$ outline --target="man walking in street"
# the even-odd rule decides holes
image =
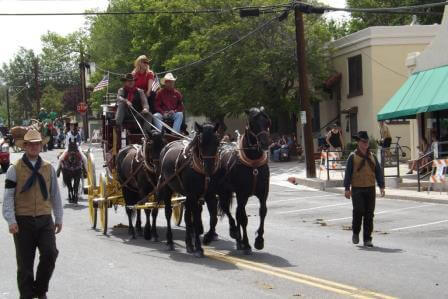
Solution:
[[[353,212],[352,229],[353,233],[352,240],[354,244],[359,244],[359,234],[361,230],[361,224],[363,224],[363,236],[364,246],[373,247],[372,238],[374,212],[376,199],[375,179],[380,188],[381,197],[385,196],[385,185],[383,173],[377,159],[369,150],[369,138],[366,131],[360,131],[357,135],[352,137],[357,141],[357,148],[349,157],[347,161],[344,180],[345,196],[348,199],[352,198],[353,208]]]
[[[9,225],[9,231],[13,236],[16,250],[17,266],[17,279],[20,297],[24,299],[37,298],[46,298],[50,279],[53,272],[58,254],[55,235],[61,231],[63,211],[58,184],[55,171],[49,162],[42,160],[39,154],[48,139],[42,140],[41,134],[35,130],[29,130],[25,135],[23,140],[18,140],[17,145],[25,150],[24,156],[8,168],[5,180],[5,189],[3,205],[3,216]],[[35,279],[34,276],[34,263],[36,248],[39,249],[40,257]],[[54,223],[51,214],[52,210],[55,218]]]

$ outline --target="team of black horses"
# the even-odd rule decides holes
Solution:
[[[221,144],[218,134],[219,125],[207,123],[201,125],[196,123],[194,139],[181,139],[167,143],[162,133],[154,132],[140,145],[133,145],[123,148],[117,156],[116,163],[118,178],[122,186],[129,222],[129,233],[135,239],[136,233],[132,222],[133,206],[145,199],[149,195],[155,195],[157,201],[165,204],[165,214],[167,221],[167,246],[173,251],[174,245],[171,224],[172,207],[171,200],[173,193],[185,195],[185,222],[186,228],[185,239],[187,252],[199,257],[205,256],[201,243],[207,244],[217,239],[216,228],[219,210],[228,217],[231,238],[235,239],[237,248],[247,254],[251,253],[247,232],[248,219],[245,208],[250,196],[255,196],[259,199],[260,207],[259,211],[260,222],[254,245],[260,251],[264,246],[264,222],[267,211],[266,203],[268,195],[270,174],[266,152],[270,141],[269,131],[271,122],[269,117],[263,108],[252,108],[246,111],[247,125],[244,133],[236,143]],[[156,227],[157,208],[150,211],[146,209],[146,224],[143,232],[139,210],[137,210],[136,231],[147,239],[158,239]],[[201,241],[200,237],[204,232],[201,214],[204,201],[207,206],[210,216],[210,228]],[[231,210],[234,194],[236,198],[236,222],[232,215]],[[150,217],[151,212],[153,221],[151,226]]]

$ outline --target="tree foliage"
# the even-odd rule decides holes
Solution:
[[[41,106],[45,108],[48,112],[54,111],[55,112],[60,116],[62,115],[64,106],[63,101],[63,96],[64,92],[58,90],[54,87],[51,85],[47,85],[43,91],[42,97],[41,100]]]
[[[184,94],[188,112],[195,114],[203,114],[213,119],[222,119],[225,115],[238,114],[250,106],[263,105],[275,114],[284,118],[294,111],[298,111],[296,52],[294,18],[292,13],[287,20],[281,22],[277,20],[239,44],[205,62],[174,73],[178,77],[177,86]],[[132,70],[132,62],[138,55],[145,54],[152,57],[152,67],[159,72],[169,70],[198,60],[234,42],[257,27],[275,16],[271,14],[263,15],[257,18],[240,18],[238,14],[217,14],[177,15],[96,16],[90,19],[90,34],[89,51],[93,58],[101,67],[124,73]],[[322,98],[321,85],[330,73],[329,49],[326,45],[331,38],[331,33],[325,19],[315,16],[306,16],[307,49],[313,101]],[[109,11],[164,9],[201,9],[213,7],[227,8],[236,6],[278,4],[277,0],[254,0],[250,1],[232,0],[174,0],[167,2],[152,0],[147,1],[131,0],[112,0]],[[115,89],[119,84],[116,79],[111,82],[110,90]]]

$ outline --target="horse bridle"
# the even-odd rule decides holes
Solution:
[[[265,135],[269,137],[270,134],[269,129],[271,122],[271,120],[266,116],[268,120],[269,123],[268,128],[267,130],[263,130],[255,134],[251,128],[250,121],[248,121],[248,123],[246,127],[246,133],[255,138],[256,142],[256,144],[252,144],[250,140],[250,138],[248,138],[248,143],[250,148],[255,148],[259,149],[261,148],[260,141],[260,136],[261,136]],[[262,112],[258,113],[261,114]]]
[[[198,157],[201,162],[202,166],[201,164],[203,170],[205,169],[205,161],[209,160],[213,160],[214,164],[214,168],[213,173],[214,173],[217,171],[218,167],[217,168],[218,162],[217,164],[219,152],[217,151],[215,155],[211,156],[203,155],[200,144],[201,144],[201,138],[198,138],[196,146],[198,150]],[[206,179],[210,180],[210,176],[206,176]],[[205,175],[205,171],[202,172],[204,172]]]

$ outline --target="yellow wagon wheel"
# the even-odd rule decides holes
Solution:
[[[101,174],[99,182],[99,194],[102,200],[99,202],[100,214],[100,222],[103,233],[105,236],[107,233],[108,219],[108,215],[109,201],[107,197],[107,184],[106,177],[102,174]]]
[[[87,185],[88,202],[89,216],[91,224],[93,229],[95,229],[97,225],[97,218],[98,206],[96,202],[94,201],[97,195],[96,177],[95,170],[95,166],[90,153],[88,153],[87,156],[87,169],[87,177],[88,187]]]
[[[176,226],[180,226],[181,224],[184,212],[184,206],[183,202],[181,202],[179,203],[173,207],[173,212],[174,222]]]

